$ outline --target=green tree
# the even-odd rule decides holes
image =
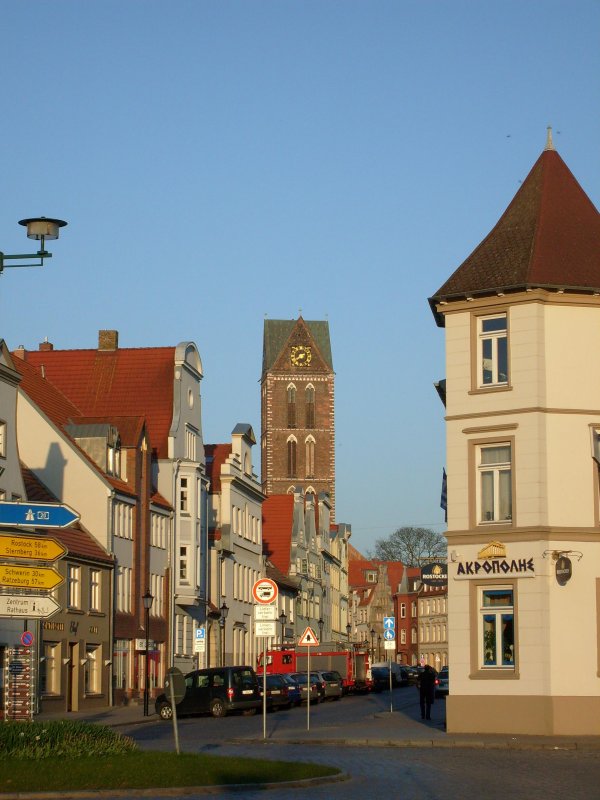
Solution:
[[[401,561],[408,566],[421,566],[431,560],[447,558],[447,545],[445,537],[441,534],[429,528],[401,527],[387,537],[376,540],[373,558],[389,561]]]

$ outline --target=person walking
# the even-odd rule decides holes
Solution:
[[[424,669],[418,681],[418,686],[420,699],[421,719],[431,720],[431,706],[434,702],[435,686],[435,680],[436,674],[430,665],[425,665]]]

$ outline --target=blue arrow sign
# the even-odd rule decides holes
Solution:
[[[386,629],[388,630],[384,630],[384,640],[389,641],[394,640],[395,638],[395,632],[392,630]]]
[[[21,502],[0,502],[0,526],[59,528],[67,528],[79,519],[79,515],[66,505],[60,504],[51,504]]]
[[[395,627],[395,617],[392,617],[388,616],[383,618],[383,625],[384,629],[389,629],[393,630]]]

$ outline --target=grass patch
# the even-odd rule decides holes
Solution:
[[[40,769],[40,762],[31,758],[11,758],[10,763],[0,760],[0,792],[51,791],[98,789],[124,789],[222,785],[287,781],[334,775],[340,773],[337,769],[320,765],[204,755],[157,752],[133,751],[125,754],[96,757],[83,756],[71,759],[47,759]]]

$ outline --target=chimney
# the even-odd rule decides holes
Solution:
[[[15,351],[13,351],[12,355],[23,360],[25,360],[25,355],[26,351],[24,347],[21,343]]]
[[[99,330],[98,349],[100,351],[114,351],[118,349],[118,331],[114,330]]]
[[[51,351],[55,348],[54,347],[52,343],[48,341],[47,336],[44,341],[45,342],[40,343],[39,346],[39,351]]]

